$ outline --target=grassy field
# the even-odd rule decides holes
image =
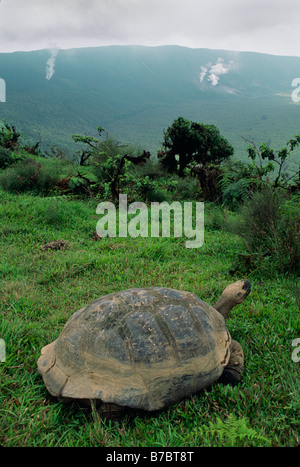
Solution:
[[[249,276],[252,286],[252,292],[244,303],[233,310],[227,325],[232,336],[242,344],[245,354],[245,372],[242,383],[234,388],[217,384],[208,391],[193,396],[159,413],[153,414],[132,414],[119,421],[103,420],[95,410],[80,408],[77,404],[65,405],[50,397],[37,370],[36,363],[42,347],[56,338],[71,315],[88,302],[102,295],[131,287],[164,286],[191,291],[213,304],[227,285],[241,278],[239,273],[232,277],[228,272],[238,253],[243,253],[243,244],[240,238],[220,230],[220,208],[205,207],[205,243],[200,249],[186,249],[184,239],[148,238],[94,239],[97,200],[72,200],[65,197],[47,198],[0,193],[0,240],[1,246],[0,283],[0,337],[6,342],[6,361],[0,364],[0,444],[4,446],[90,446],[125,447],[260,446],[299,446],[299,423],[300,401],[299,364],[292,360],[292,341],[299,336],[300,323],[295,278],[288,275],[261,275],[259,269]],[[68,243],[62,250],[44,250],[40,247],[60,238]]]

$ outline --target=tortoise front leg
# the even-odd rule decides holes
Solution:
[[[230,346],[230,357],[229,361],[222,374],[218,381],[224,384],[228,384],[235,385],[240,382],[244,368],[244,355],[243,350],[240,344],[236,341],[232,339]]]

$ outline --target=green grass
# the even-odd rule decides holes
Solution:
[[[185,239],[122,238],[93,240],[97,219],[96,212],[97,200],[72,200],[65,197],[44,198],[27,195],[13,195],[0,192],[0,242],[1,248],[0,279],[0,337],[6,342],[6,361],[0,364],[0,444],[4,446],[149,446],[153,447],[232,446],[295,446],[299,444],[299,364],[292,361],[292,340],[299,336],[299,313],[294,292],[295,278],[288,275],[260,276],[258,270],[251,275],[252,291],[247,300],[233,311],[227,325],[233,337],[242,343],[245,354],[245,372],[242,383],[234,388],[217,384],[210,390],[193,396],[157,414],[132,414],[117,422],[102,419],[95,410],[80,408],[77,404],[65,405],[50,397],[36,368],[41,348],[58,336],[68,318],[82,306],[101,295],[135,286],[165,286],[194,292],[207,301],[214,303],[226,285],[241,277],[229,275],[228,271],[237,254],[243,252],[243,242],[237,237],[220,230],[222,213],[216,208],[207,205],[206,216],[205,244],[200,249],[185,249]],[[60,239],[67,241],[67,247],[62,250],[41,250],[41,245]]]

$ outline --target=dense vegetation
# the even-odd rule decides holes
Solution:
[[[285,173],[286,162],[300,141],[296,135],[277,151],[264,144],[257,146],[250,142],[247,162],[214,159],[204,164],[193,156],[180,173],[168,171],[162,162],[171,148],[166,145],[156,161],[145,150],[123,145],[111,138],[98,126],[98,137],[73,135],[79,149],[71,163],[55,148],[46,155],[38,145],[31,146],[13,125],[3,122],[0,133],[0,151],[1,249],[3,256],[0,273],[1,283],[0,337],[6,342],[6,361],[0,364],[0,444],[7,446],[273,446],[295,446],[299,444],[299,362],[292,360],[293,342],[299,335],[299,287],[297,283],[300,268],[299,209],[299,174]],[[243,276],[252,282],[252,292],[244,303],[235,309],[227,323],[230,332],[244,347],[246,367],[242,383],[235,387],[218,384],[157,414],[130,414],[118,421],[102,419],[95,409],[90,410],[74,404],[66,406],[50,397],[35,367],[42,347],[57,337],[69,316],[88,302],[104,294],[132,287],[163,286],[192,291],[208,302],[215,303],[225,286]],[[205,243],[200,249],[185,249],[185,238],[99,238],[95,233],[97,220],[96,207],[103,199],[117,202],[119,193],[127,193],[129,201],[205,201]]]

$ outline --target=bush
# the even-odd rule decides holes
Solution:
[[[39,169],[39,165],[34,161],[28,158],[27,160],[15,166],[8,169],[2,174],[0,179],[0,183],[3,189],[8,192],[19,192],[17,193],[28,191],[33,188],[36,182]]]
[[[32,159],[27,159],[11,167],[1,174],[0,179],[0,184],[4,191],[9,192],[15,192],[20,193],[28,191],[33,191],[37,193],[47,193],[57,185],[59,178],[58,174],[55,169],[49,171],[49,168],[44,167],[42,164],[38,163]]]
[[[185,201],[191,201],[196,200],[199,196],[199,184],[197,179],[190,177],[186,177],[184,178],[178,178],[177,184],[176,191],[174,195],[174,200]]]
[[[146,196],[146,200],[149,202],[156,202],[160,203],[165,201],[169,201],[170,199],[169,195],[167,191],[159,188],[155,188],[157,189],[153,189],[149,190]]]
[[[36,184],[34,188],[38,193],[44,193],[42,194],[48,193],[55,189],[59,182],[60,178],[59,173],[57,168],[53,166],[51,167],[43,164],[39,164],[40,166],[37,176]]]
[[[244,179],[240,179],[230,184],[224,189],[222,197],[223,205],[234,211],[240,204],[242,202],[249,196],[249,191],[248,191],[251,181],[245,178]]]
[[[28,156],[28,155],[25,150],[21,149],[16,149],[18,150],[13,151],[10,149],[0,146],[0,168],[4,169],[12,165],[14,165],[21,161],[25,160]]]
[[[300,266],[300,218],[299,209],[300,205],[299,198],[288,198],[288,194],[273,189],[269,186],[265,186],[261,191],[254,193],[241,209],[239,222],[233,228],[245,241],[247,250],[245,255],[240,255],[239,262],[233,269],[234,272],[246,268],[262,268],[271,270],[275,269],[282,272],[287,271],[296,272]]]
[[[227,208],[233,211],[237,210],[244,201],[254,192],[261,188],[265,184],[255,178],[252,173],[253,167],[241,161],[231,161],[231,160],[222,165],[222,173],[219,178],[219,182],[222,194],[222,204]]]
[[[12,164],[13,163],[12,152],[11,150],[6,148],[2,146],[0,146],[0,168],[4,168]]]
[[[223,208],[219,205],[217,205],[213,203],[205,203],[205,229],[208,230],[220,231],[225,228],[224,227],[227,212],[223,210]]]
[[[145,162],[145,163],[137,165],[133,167],[134,172],[138,178],[143,178],[147,176],[148,176],[151,180],[160,178],[164,178],[166,177],[166,173],[160,163],[151,159],[150,159]]]

